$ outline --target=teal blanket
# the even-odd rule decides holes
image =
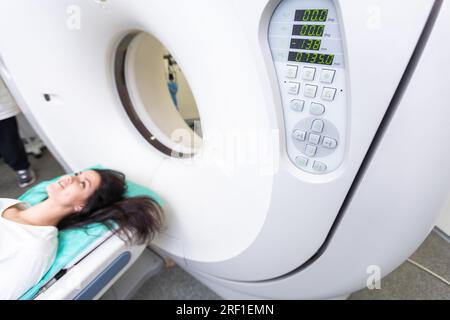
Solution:
[[[106,233],[109,229],[102,224],[94,223],[82,228],[66,230],[59,232],[58,239],[58,247],[55,260],[50,268],[41,280],[34,286],[27,291],[19,300],[28,300],[33,299],[40,289],[85,249],[99,237]],[[44,200],[48,197],[46,187],[50,184],[58,180],[60,176],[51,180],[42,182],[30,189],[18,198],[19,200],[34,205]],[[126,197],[143,196],[149,196],[162,206],[163,202],[157,194],[147,188],[129,181],[127,181],[127,188]],[[98,166],[94,168],[103,168]]]

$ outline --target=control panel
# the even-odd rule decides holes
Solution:
[[[268,39],[277,76],[282,101],[285,126],[288,156],[295,166],[304,171],[315,174],[323,174],[331,172],[337,169],[343,161],[345,149],[347,117],[346,74],[342,41],[337,12],[333,0],[284,0],[279,4],[270,20]]]

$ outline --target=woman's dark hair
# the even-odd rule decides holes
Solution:
[[[83,209],[78,213],[70,215],[61,220],[57,226],[59,230],[62,230],[87,226],[92,223],[102,223],[119,235],[125,241],[129,243],[138,244],[146,243],[152,239],[157,232],[161,230],[162,226],[162,207],[150,197],[142,196],[127,198],[123,197],[127,188],[125,180],[125,175],[115,170],[103,169],[94,169],[101,177],[100,185],[88,199]]]

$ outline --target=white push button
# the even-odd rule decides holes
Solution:
[[[325,69],[323,69],[321,73],[320,80],[320,82],[325,83],[332,83],[334,78],[335,72],[335,70]]]
[[[289,78],[293,78],[295,79],[297,75],[298,67],[294,65],[287,65],[286,68],[286,77]]]
[[[305,154],[308,156],[312,157],[316,154],[317,148],[316,146],[308,145],[308,143],[305,147]]]
[[[310,81],[314,80],[316,69],[311,67],[304,67],[302,71],[302,79],[305,80]]]
[[[315,132],[321,133],[323,131],[324,123],[322,120],[317,119],[312,122],[311,130]]]
[[[319,144],[320,139],[320,135],[315,134],[311,133],[310,134],[308,140],[308,142],[312,144],[317,144],[315,145]]]
[[[311,103],[310,109],[310,113],[317,116],[321,115],[325,112],[325,108],[322,104],[316,103]]]
[[[300,83],[294,82],[289,82],[287,86],[288,93],[292,95],[297,95],[299,93]]]
[[[297,156],[295,159],[295,163],[299,166],[303,167],[307,167],[309,159],[305,157],[301,156]]]
[[[323,90],[321,98],[324,100],[329,101],[333,101],[336,93],[336,89],[334,88],[324,87]]]
[[[301,112],[302,111],[303,111],[305,101],[304,100],[294,99],[290,101],[290,106],[293,110]]]
[[[327,170],[327,165],[325,163],[317,161],[314,161],[313,165],[313,169],[319,172],[323,172]]]
[[[303,141],[306,139],[306,134],[308,134],[304,131],[296,129],[297,130],[294,130],[292,134],[294,138],[298,140]]]
[[[327,137],[324,137],[322,143],[322,144],[325,148],[332,149],[336,148],[337,144],[337,141],[335,139]]]
[[[313,85],[305,85],[304,91],[304,95],[307,97],[314,98],[316,95],[317,90],[317,86]]]

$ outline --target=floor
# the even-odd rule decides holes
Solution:
[[[382,286],[380,290],[374,290],[364,289],[352,294],[349,299],[359,300],[364,299],[441,299],[450,300],[450,286],[441,281],[409,262],[406,262],[382,280]],[[143,300],[150,299],[183,299],[187,300],[194,299],[222,299],[202,284],[178,267],[174,267],[166,270],[145,282],[133,298]],[[411,258],[437,274],[448,280],[450,279],[450,243],[433,231]],[[63,169],[56,161],[48,151],[44,150],[40,159],[30,155],[30,161],[36,172],[40,181],[49,179],[64,173]],[[16,198],[26,190],[17,188],[14,174],[1,159],[0,162],[0,197]]]

